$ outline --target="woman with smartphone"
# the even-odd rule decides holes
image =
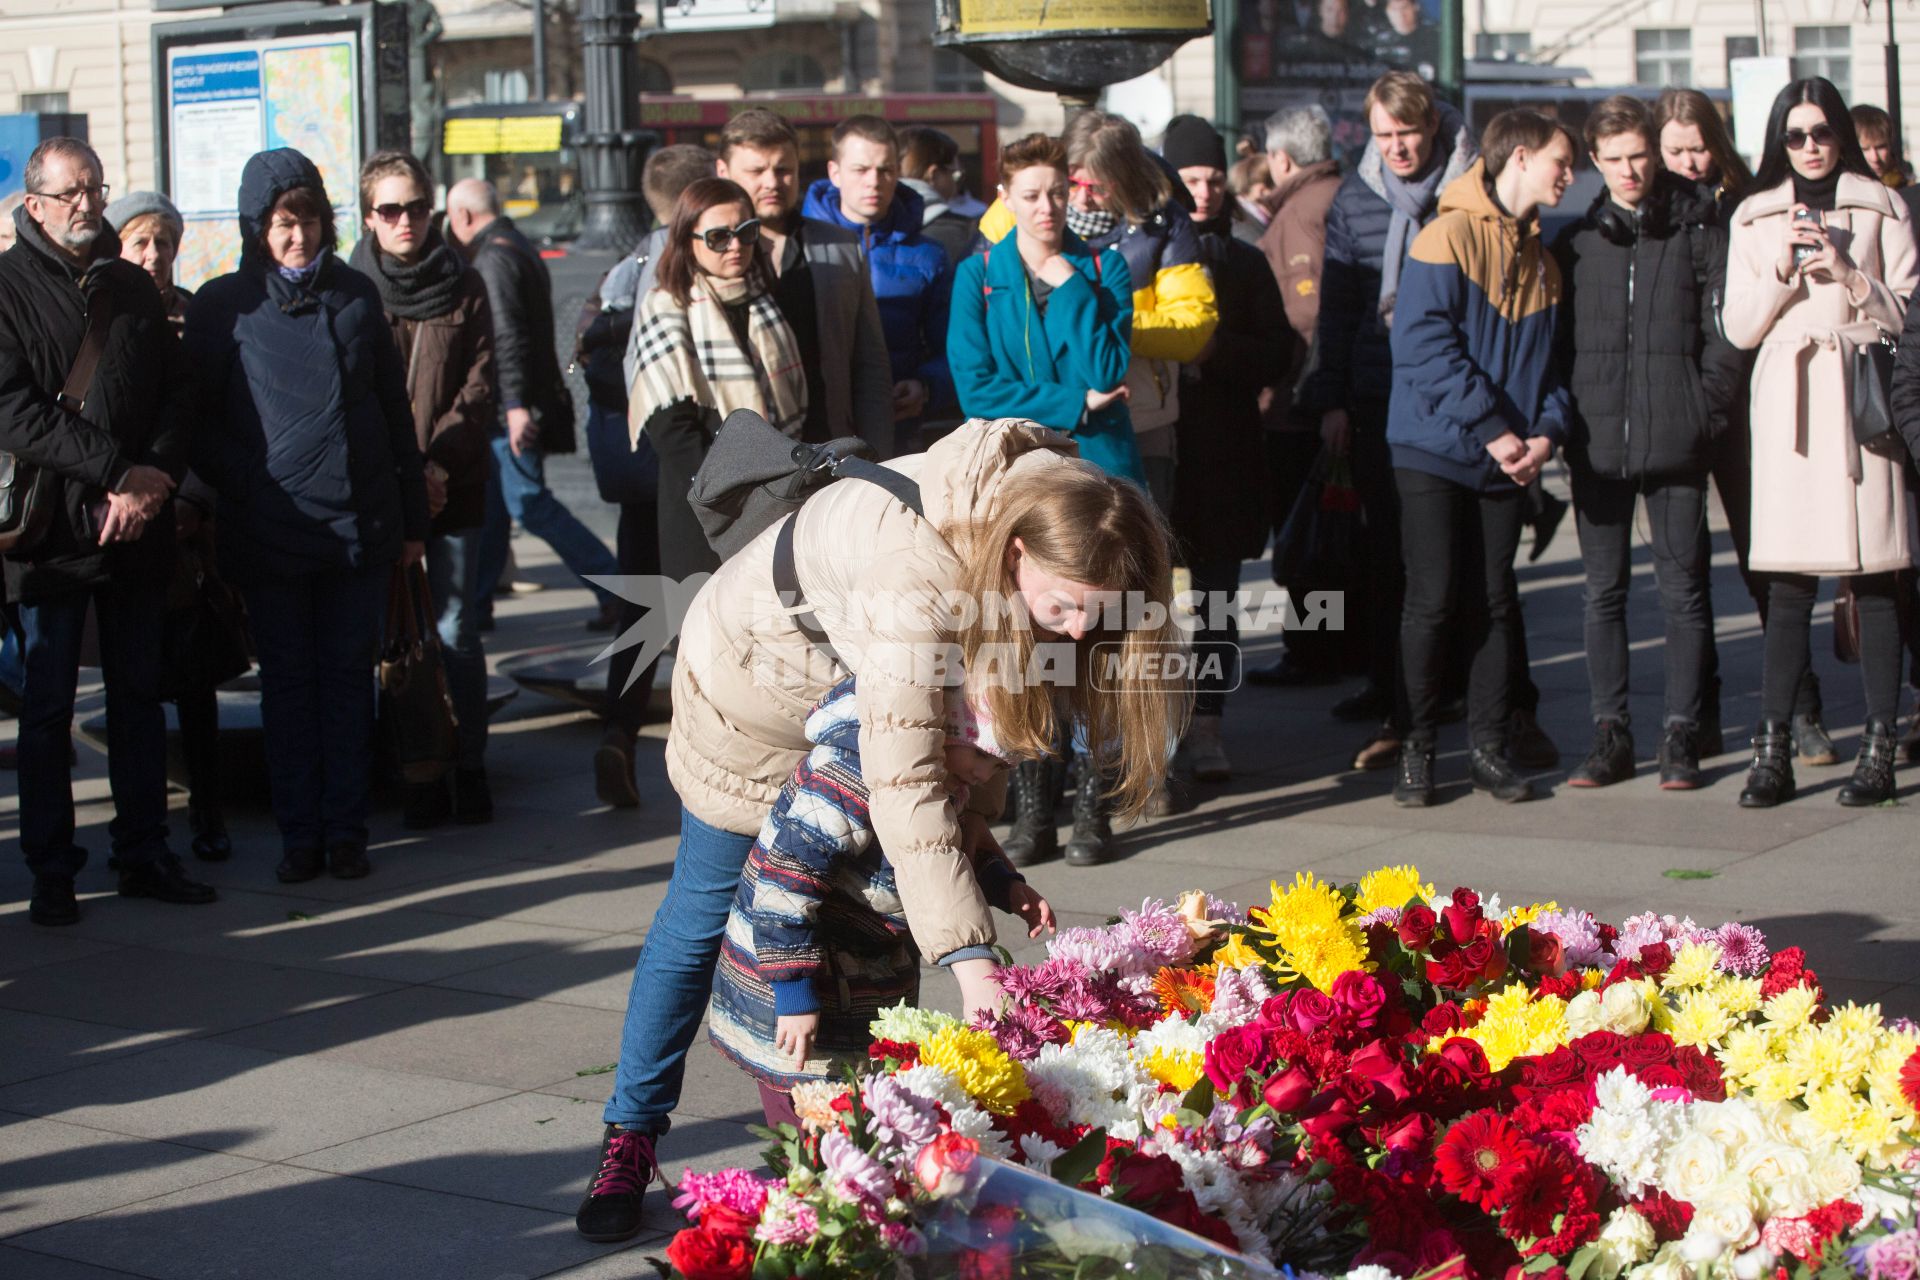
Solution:
[[[1847,576],[1858,605],[1867,730],[1852,778],[1837,794],[1842,805],[1872,805],[1892,798],[1900,650],[1894,574],[1912,563],[1899,453],[1857,441],[1850,409],[1855,378],[1876,376],[1855,353],[1901,333],[1909,297],[1920,278],[1914,233],[1905,203],[1877,180],[1862,154],[1846,104],[1831,82],[1817,77],[1790,83],[1774,100],[1754,189],[1733,215],[1724,325],[1735,346],[1758,350],[1751,387],[1753,509],[1749,565],[1768,576],[1762,714],[1741,806],[1764,809],[1793,797],[1790,722],[1796,690],[1809,665],[1811,614],[1821,576]]]

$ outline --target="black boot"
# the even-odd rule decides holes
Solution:
[[[1504,803],[1514,803],[1532,799],[1535,793],[1530,782],[1515,772],[1504,751],[1499,746],[1477,746],[1472,749],[1469,756],[1469,770],[1471,782],[1475,789],[1488,792],[1493,798]]]
[[[197,860],[209,862],[225,862],[232,856],[232,845],[220,809],[211,805],[189,805],[189,826],[192,834],[191,849]]]
[[[1659,785],[1662,790],[1694,790],[1701,784],[1701,774],[1698,763],[1701,752],[1697,745],[1699,730],[1685,722],[1676,722],[1668,726],[1659,753]]]
[[[1432,778],[1434,749],[1431,743],[1408,740],[1402,743],[1398,756],[1398,770],[1392,794],[1393,802],[1402,807],[1428,807],[1432,804],[1434,789]]]
[[[1054,820],[1054,795],[1053,776],[1056,766],[1051,760],[1026,761],[1014,767],[1009,780],[1009,797],[1014,813],[1011,832],[1001,841],[1003,851],[1014,866],[1023,867],[1050,860],[1059,854],[1057,830]]]
[[[132,898],[147,898],[166,903],[193,905],[203,905],[217,901],[217,892],[212,886],[192,881],[186,877],[183,866],[175,855],[168,853],[136,866],[124,867],[119,871],[118,892],[120,896]]]
[[[1754,754],[1746,785],[1739,797],[1740,806],[1746,808],[1768,808],[1793,798],[1796,790],[1792,764],[1793,734],[1788,722],[1773,720],[1760,723],[1752,740]]]
[[[1870,719],[1866,724],[1860,750],[1852,777],[1839,791],[1837,798],[1841,805],[1851,807],[1867,807],[1892,801],[1895,791],[1895,763],[1897,743],[1893,724],[1883,719]]]
[[[1065,862],[1071,866],[1094,866],[1109,860],[1113,851],[1111,822],[1112,802],[1106,794],[1099,773],[1090,760],[1082,759],[1079,784],[1075,793],[1073,830],[1065,850]]]

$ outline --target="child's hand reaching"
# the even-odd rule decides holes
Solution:
[[[820,1017],[818,1011],[801,1014],[781,1015],[777,1021],[775,1045],[779,1051],[792,1053],[796,1066],[803,1066],[810,1055],[818,1032]]]
[[[1029,938],[1038,938],[1043,931],[1052,932],[1056,929],[1053,909],[1046,899],[1029,884],[1023,881],[1015,881],[1009,891],[1010,911],[1029,925]]]

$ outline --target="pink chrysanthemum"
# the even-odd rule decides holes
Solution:
[[[688,1170],[679,1184],[680,1193],[671,1203],[691,1220],[697,1221],[701,1212],[709,1205],[718,1205],[755,1219],[764,1207],[769,1189],[779,1184],[778,1180],[762,1178],[743,1169],[730,1168],[706,1175]]]
[[[1722,949],[1719,967],[1726,972],[1740,976],[1755,977],[1763,975],[1767,971],[1771,958],[1762,932],[1752,926],[1736,922],[1726,922],[1712,936]]]

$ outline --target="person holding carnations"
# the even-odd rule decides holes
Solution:
[[[920,967],[892,866],[877,840],[860,760],[861,719],[851,676],[836,686],[809,716],[804,731],[813,748],[787,782],[752,847],[729,915],[709,1011],[709,1040],[757,1081],[768,1124],[798,1122],[788,1093],[800,1082],[837,1078],[847,1065],[866,1058],[870,1023],[887,1006],[918,1003]],[[972,787],[987,784],[1011,761],[981,703],[953,686],[945,702],[945,787],[957,808],[966,805]],[[1053,926],[1052,909],[996,848],[975,857],[974,871],[988,904],[1023,918],[1032,937]]]

